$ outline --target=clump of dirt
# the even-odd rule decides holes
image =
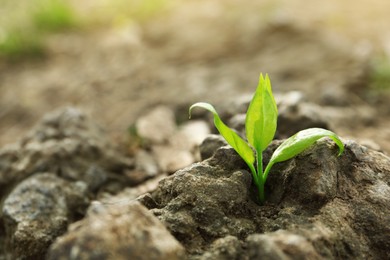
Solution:
[[[265,257],[270,259],[309,258],[321,258],[342,259],[363,257],[380,259],[389,257],[389,234],[388,224],[390,211],[388,198],[390,175],[390,159],[382,154],[368,149],[353,142],[345,141],[346,151],[341,157],[337,157],[337,149],[333,143],[328,140],[324,140],[297,157],[285,163],[281,163],[271,171],[266,189],[267,204],[260,206],[256,204],[251,189],[251,176],[242,161],[232,148],[224,147],[218,149],[212,158],[177,172],[161,181],[156,191],[152,193],[153,203],[145,203],[173,234],[186,248],[190,258],[197,259],[251,259]],[[274,149],[281,142],[275,142],[270,149]],[[380,236],[375,230],[381,230]]]
[[[139,203],[128,203],[120,205],[108,206],[95,202],[90,208],[87,217],[80,222],[71,225],[68,233],[60,238],[51,246],[47,259],[67,259],[71,258],[86,259],[152,259],[184,259],[185,251],[183,247],[168,231],[157,218]]]

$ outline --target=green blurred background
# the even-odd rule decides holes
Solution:
[[[135,22],[141,23],[157,15],[165,12],[178,3],[178,0],[115,0],[111,1],[107,0],[85,1],[59,0],[21,0],[17,1],[9,0],[1,0],[0,17],[0,55],[4,58],[11,60],[43,56],[45,49],[44,43],[47,36],[51,34],[77,30],[84,31],[97,30]]]

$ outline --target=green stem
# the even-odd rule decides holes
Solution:
[[[259,198],[260,204],[263,204],[265,200],[265,191],[264,186],[265,182],[261,181],[260,181],[258,186]]]
[[[251,171],[253,178],[254,181],[256,186],[258,186],[259,182],[257,173],[256,172],[255,167],[253,165],[247,164],[249,167]]]
[[[263,173],[263,168],[262,157],[262,153],[260,152],[258,153],[257,154],[257,171],[259,178],[262,177]]]
[[[265,182],[263,178],[263,167],[262,156],[262,152],[258,152],[257,155],[257,166],[258,186],[257,184],[259,195],[259,200],[261,204],[263,204],[265,200],[264,185]]]
[[[273,162],[269,162],[266,168],[262,177],[262,181],[265,183],[270,170],[274,163]]]
[[[273,165],[272,161],[271,163],[270,162],[266,167],[264,173],[260,174],[262,175],[260,177],[259,175],[258,182],[259,200],[261,204],[263,204],[265,200],[265,183],[270,170]],[[262,168],[262,165],[261,166]]]

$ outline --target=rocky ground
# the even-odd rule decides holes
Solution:
[[[389,259],[389,231],[390,159],[383,153],[343,138],[346,149],[342,157],[337,157],[337,147],[329,140],[322,140],[294,159],[276,165],[270,174],[266,189],[267,203],[258,206],[250,173],[241,158],[217,135],[207,135],[208,125],[202,121],[187,124],[157,137],[148,138],[147,133],[140,131],[145,141],[134,157],[124,156],[112,146],[100,128],[77,109],[69,108],[49,114],[28,134],[19,142],[1,150],[0,188],[2,199],[1,231],[2,259],[130,259],[324,259]],[[189,140],[185,133],[200,133],[202,128],[206,137],[197,150],[196,145],[200,138],[178,148],[172,140]],[[281,142],[276,139],[264,154],[264,164],[268,161],[272,152]],[[319,126],[327,122],[311,121],[312,126]],[[180,163],[191,163],[197,159],[201,161],[186,167]],[[192,160],[178,159],[181,153]],[[144,117],[137,126],[142,129]],[[279,130],[280,137],[287,134]],[[165,111],[160,107],[155,113]],[[280,125],[291,122],[279,121]]]
[[[331,33],[329,24],[320,27],[321,15],[314,19],[288,15],[286,11],[300,10],[299,0],[274,6],[256,1],[244,4],[231,0],[223,4],[218,1],[191,1],[147,23],[101,32],[55,35],[49,39],[47,59],[11,64],[2,62],[0,68],[0,143],[5,145],[0,151],[0,259],[325,259],[390,259],[390,158],[386,155],[390,150],[390,113],[386,91],[373,90],[370,86],[372,75],[372,56],[382,39],[372,32],[368,41],[357,40],[364,28],[341,35],[342,25]],[[267,202],[261,206],[256,203],[254,186],[245,164],[230,147],[216,134],[208,113],[196,110],[192,120],[188,120],[188,105],[198,101],[208,101],[215,105],[225,121],[239,132],[243,132],[246,108],[256,86],[259,72],[270,73],[279,111],[277,138],[263,155],[265,165],[282,139],[308,127],[330,128],[342,137],[347,151],[340,157],[336,157],[337,148],[329,139],[322,140],[294,159],[276,165],[270,174],[266,189]],[[382,1],[372,1],[375,10],[383,10]],[[316,12],[320,14],[334,10],[329,6]],[[342,21],[353,22],[353,16],[346,15]]]

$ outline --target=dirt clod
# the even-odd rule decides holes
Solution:
[[[168,228],[172,233],[186,248],[191,258],[198,259],[208,259],[212,256],[222,255],[235,257],[242,248],[249,248],[240,255],[241,259],[252,259],[260,257],[267,259],[289,259],[354,258],[363,256],[370,258],[388,258],[389,236],[388,228],[390,208],[388,199],[385,195],[389,189],[390,159],[381,153],[370,150],[350,141],[346,143],[346,151],[341,157],[337,157],[337,147],[330,140],[322,140],[297,157],[274,167],[270,174],[266,189],[267,204],[259,206],[251,191],[251,177],[244,164],[232,148],[222,147],[209,159],[177,172],[163,180],[152,196],[157,206],[152,211]],[[382,230],[379,236],[376,230]]]

